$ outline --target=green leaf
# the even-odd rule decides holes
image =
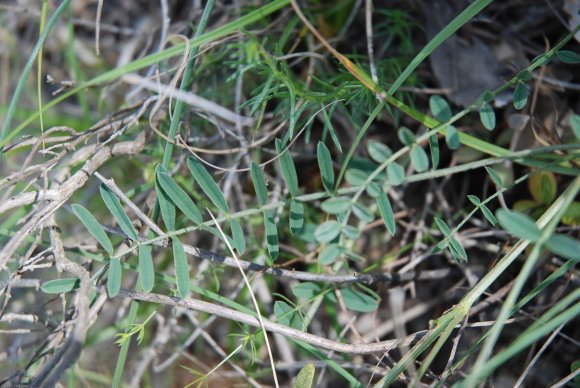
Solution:
[[[172,241],[174,260],[176,279],[178,293],[181,298],[185,298],[189,296],[190,286],[190,278],[189,269],[185,252],[182,244],[178,238],[174,237],[173,236]]]
[[[345,225],[341,230],[344,236],[351,240],[357,240],[360,236],[360,231],[359,229],[349,225]]]
[[[296,378],[295,382],[293,383],[292,388],[310,388],[313,386],[313,382],[315,374],[315,366],[310,363],[304,366],[300,371]]]
[[[332,197],[322,202],[321,206],[324,211],[330,214],[338,214],[343,213],[349,210],[353,205],[351,197],[341,196],[338,197]]]
[[[109,265],[107,283],[107,292],[111,298],[116,296],[119,292],[121,286],[122,272],[121,264],[119,259],[114,258],[110,260]]]
[[[76,278],[62,278],[48,281],[44,283],[41,287],[41,291],[49,294],[64,293],[69,292],[80,287],[80,279]]]
[[[452,248],[463,261],[467,261],[467,256],[466,252],[461,244],[454,237],[450,237],[449,240],[449,244]]]
[[[455,126],[451,125],[446,128],[445,133],[445,138],[447,146],[452,150],[458,149],[461,145],[459,134]]]
[[[274,305],[274,313],[276,317],[277,322],[286,326],[294,328],[300,330],[302,329],[303,323],[299,313],[287,303],[283,301],[276,301]]]
[[[370,196],[373,198],[377,198],[380,194],[383,191],[381,186],[377,183],[375,182],[370,182],[368,186],[367,185],[366,190],[369,196]]]
[[[552,252],[560,256],[576,261],[580,260],[580,243],[578,240],[566,235],[554,234],[547,240],[546,245]]]
[[[413,145],[416,141],[415,136],[412,131],[405,127],[400,127],[397,133],[400,141],[402,141],[400,142],[406,146]]]
[[[176,215],[175,206],[167,195],[160,186],[158,181],[156,179],[155,186],[158,198],[160,208],[164,223],[169,231],[175,230],[175,223]]]
[[[339,235],[340,231],[340,225],[336,220],[331,220],[325,222],[317,227],[314,233],[314,236],[317,241],[323,243],[328,243],[335,239]]]
[[[292,199],[290,206],[290,220],[289,224],[291,233],[295,235],[299,234],[302,229],[304,221],[304,208],[303,203]]]
[[[574,200],[568,207],[563,215],[561,220],[564,225],[575,226],[580,225],[580,202]]]
[[[497,221],[495,217],[491,211],[484,205],[482,204],[480,207],[481,210],[486,219],[494,226],[498,225],[497,224]]]
[[[245,241],[243,229],[238,219],[233,218],[229,220],[232,233],[233,245],[236,250],[237,250],[239,254],[243,254],[245,250]]]
[[[382,191],[381,192],[377,199],[377,203],[381,217],[382,217],[386,227],[390,234],[394,236],[396,229],[396,224],[394,214],[389,200],[387,194]]]
[[[321,288],[318,284],[311,282],[304,282],[296,285],[292,287],[292,292],[295,296],[299,298],[303,298],[307,300],[310,300],[317,296],[321,293]]]
[[[187,160],[187,164],[191,173],[196,181],[208,197],[214,204],[217,207],[225,213],[229,213],[229,208],[224,195],[211,176],[199,160],[193,157],[189,157]]]
[[[271,260],[275,261],[278,256],[279,250],[279,245],[277,228],[274,219],[273,214],[269,211],[263,211],[264,220],[264,224],[266,236],[267,247]]]
[[[577,53],[573,51],[565,50],[559,50],[557,54],[558,58],[563,62],[569,64],[576,64],[580,63],[580,54]]]
[[[325,133],[327,129],[336,148],[341,154],[342,152],[342,147],[339,139],[335,130],[330,116],[326,109],[325,109],[323,104],[321,104],[322,111],[324,119],[325,127],[324,125],[323,133]],[[302,106],[306,107],[310,104],[305,104]],[[334,107],[331,109],[334,110]]]
[[[89,232],[99,243],[108,254],[111,255],[113,254],[113,247],[109,238],[100,224],[96,219],[87,209],[82,206],[78,204],[73,204],[72,207],[73,212]]]
[[[436,224],[440,231],[447,237],[451,236],[451,231],[450,229],[444,221],[438,218],[434,218]]]
[[[440,159],[440,153],[439,144],[438,140],[437,135],[434,135],[429,137],[429,146],[430,148],[432,165],[434,170],[437,169]]]
[[[336,244],[329,244],[323,249],[318,258],[319,261],[321,265],[330,265],[334,263],[341,253],[342,251],[340,247]]]
[[[357,218],[363,222],[368,223],[374,221],[374,216],[370,210],[365,206],[359,203],[355,203],[352,209],[353,213]]]
[[[432,253],[436,253],[440,252],[446,247],[448,242],[447,239],[443,239],[445,240],[440,241],[433,250]]]
[[[541,232],[530,217],[520,213],[503,209],[498,209],[496,212],[496,217],[501,227],[509,233],[518,238],[528,240],[533,242],[538,241],[541,235]]]
[[[153,289],[155,276],[154,271],[154,267],[151,253],[152,249],[151,245],[139,245],[139,281],[142,288],[144,292],[149,292]]]
[[[158,165],[156,168],[155,183],[155,187],[158,198],[159,205],[165,226],[170,231],[175,230],[175,225],[176,215],[175,206],[167,195],[161,187],[157,178],[157,173],[162,172],[167,174],[166,168],[162,165]]]
[[[322,182],[325,189],[330,192],[333,190],[334,182],[334,170],[332,161],[330,153],[327,147],[323,142],[319,142],[317,148],[317,158],[320,171],[321,175]]]
[[[429,168],[429,164],[428,155],[422,147],[416,145],[411,148],[410,156],[412,165],[417,172],[421,172],[425,171]]]
[[[127,236],[131,239],[135,241],[139,241],[137,233],[133,226],[131,221],[121,205],[117,197],[108,187],[101,183],[100,188],[100,192],[101,196],[107,207],[117,222],[119,226]]]
[[[294,163],[291,156],[289,151],[287,149],[282,152],[279,161],[283,176],[286,183],[291,196],[294,197],[298,194],[298,180]],[[276,148],[279,148],[280,140],[276,138]]]
[[[468,199],[476,206],[479,206],[481,203],[481,201],[477,196],[473,195],[467,195]]]
[[[376,300],[370,296],[357,290],[354,290],[350,288],[342,288],[340,289],[344,302],[345,306],[349,309],[353,311],[362,312],[372,312],[376,310],[378,306],[378,304]]]
[[[371,159],[380,164],[392,156],[392,150],[386,145],[378,141],[370,140],[367,144],[367,151]]]
[[[449,250],[452,255],[453,259],[458,263],[462,262],[463,261],[467,261],[454,247],[453,245],[449,244],[448,246]]]
[[[393,162],[394,163],[390,163],[387,167],[387,173],[389,182],[394,185],[397,185],[403,182],[405,178],[405,172],[403,168],[399,163]]]
[[[554,174],[548,171],[538,171],[529,178],[528,182],[528,186],[531,194],[535,201],[541,203],[548,205],[552,203],[556,197],[557,189],[557,184],[556,179]]]
[[[570,120],[570,124],[572,128],[574,134],[577,140],[580,140],[580,115],[574,114],[573,114]]]
[[[486,171],[487,171],[495,185],[499,188],[503,188],[504,187],[502,181],[497,172],[493,169],[489,167],[485,166]]]
[[[345,174],[345,180],[352,186],[359,186],[363,185],[368,177],[368,173],[364,171],[357,169],[348,169]]]
[[[526,84],[522,83],[523,82],[518,82],[513,95],[513,105],[516,110],[520,110],[524,108],[527,103],[528,97],[528,90]]]
[[[157,179],[164,192],[170,199],[183,213],[187,218],[196,224],[200,224],[202,221],[202,217],[197,207],[186,193],[168,174],[158,171],[157,175]]]
[[[452,112],[450,107],[446,100],[442,97],[437,95],[432,95],[429,100],[429,104],[431,112],[435,118],[442,122],[446,122],[452,118]]]
[[[264,206],[267,201],[267,189],[265,179],[262,171],[260,167],[256,163],[252,162],[251,165],[251,175],[258,202],[260,206]]]
[[[512,209],[513,210],[519,212],[527,213],[531,212],[540,205],[536,202],[532,200],[518,200],[513,204]]]
[[[484,127],[488,130],[492,130],[495,128],[496,124],[496,119],[494,111],[490,104],[486,103],[485,102],[480,110],[480,119]]]

